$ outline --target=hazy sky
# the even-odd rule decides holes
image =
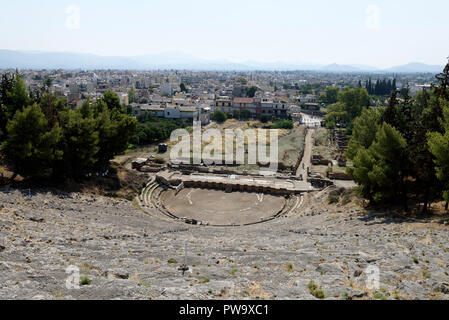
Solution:
[[[367,64],[379,67],[385,67],[412,62],[420,62],[443,65],[449,53],[449,0],[416,1],[412,0],[306,0],[228,0],[224,1],[208,0],[50,0],[0,0],[0,49],[83,52],[104,55],[119,55],[128,56],[175,51],[209,59],[224,59],[237,62],[251,61],[275,61],[331,64]]]

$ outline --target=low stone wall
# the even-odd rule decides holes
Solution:
[[[352,179],[348,174],[339,172],[330,172],[329,175],[329,179],[340,180],[352,180]]]
[[[169,169],[175,172],[179,172],[185,175],[194,175],[198,173],[205,174],[210,174],[227,176],[234,175],[245,175],[251,177],[264,177],[258,173],[247,172],[243,174],[240,172],[223,167],[219,168],[210,168],[202,166],[188,165],[169,165]],[[302,179],[293,175],[289,172],[285,173],[279,172],[275,175],[277,179],[292,180],[297,180],[302,181]]]
[[[304,139],[303,144],[304,142],[304,148],[303,148],[298,156],[298,159],[294,167],[293,169],[292,167],[292,171],[295,175],[302,161],[304,156],[305,150],[306,139],[308,131],[308,129],[307,127],[304,133]]]
[[[175,193],[176,195],[185,188],[185,186],[184,182],[181,182],[176,188]]]
[[[150,159],[138,159],[132,162],[132,169],[137,170],[141,172],[158,172],[163,170],[167,168],[167,165],[158,163]]]
[[[146,166],[142,166],[138,171],[146,173],[152,173],[159,172],[167,168],[166,166],[150,166],[144,165]]]
[[[323,156],[319,155],[313,155],[312,158],[312,165],[323,165],[328,166],[329,164],[332,165],[332,161],[328,159],[325,159]]]
[[[240,172],[224,167],[214,168],[210,168],[206,166],[199,165],[183,164],[172,164],[168,166],[172,170],[182,172],[183,174],[202,173],[208,174],[229,175],[237,175],[241,174]],[[247,173],[247,175],[251,176],[253,174]]]
[[[238,171],[233,169],[231,169],[237,165],[225,165],[217,167],[210,167],[202,165],[184,164],[169,164],[168,167],[169,169],[182,172],[186,174],[191,173],[197,172],[202,173],[219,174],[228,175],[241,175],[242,173],[249,176],[257,176],[260,174],[249,173],[251,172],[244,172],[247,170],[242,170]],[[291,166],[286,166],[281,162],[277,164],[278,168],[277,173],[290,174],[296,172],[295,168]],[[270,164],[263,165],[258,163],[259,168],[269,168]]]
[[[301,113],[303,113],[311,116],[315,116],[322,117],[322,118],[326,116],[326,113],[316,110],[312,110],[302,109],[301,107]]]
[[[173,179],[174,173],[166,172],[162,172],[157,175],[156,176],[156,181],[160,184],[170,188],[175,188],[179,186],[183,181],[175,177]]]
[[[262,186],[247,184],[231,184],[220,182],[206,181],[184,180],[183,182],[186,188],[198,188],[222,190],[228,192],[236,191],[237,192],[252,192],[269,194],[278,195],[289,195],[293,192],[285,188],[277,188],[269,186]]]
[[[331,180],[314,178],[310,178],[309,181],[312,185],[315,188],[320,189],[324,189],[330,186],[334,185],[334,184]]]
[[[293,172],[295,172],[296,173],[301,163],[304,156],[305,150],[303,149],[300,153],[298,157],[297,163],[296,164],[294,168],[293,167]]]

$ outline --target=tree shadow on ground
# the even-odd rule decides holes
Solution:
[[[358,217],[359,220],[365,222],[368,226],[372,225],[389,224],[421,223],[435,223],[443,225],[449,225],[449,213],[445,211],[443,202],[434,203],[434,207],[426,213],[422,213],[421,208],[419,204],[414,204],[410,206],[410,212],[406,212],[398,206],[369,206],[365,207],[365,212],[362,216]]]
[[[18,175],[12,182],[9,174],[0,177],[0,187],[4,192],[11,189],[18,190],[26,197],[49,192],[62,198],[71,198],[71,193],[83,193],[132,200],[135,196],[139,194],[143,186],[148,180],[148,175],[127,169],[119,165],[111,167],[107,176],[100,175],[76,180],[72,179],[56,179],[52,178],[28,179],[24,179]]]

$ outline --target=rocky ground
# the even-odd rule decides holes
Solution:
[[[307,196],[299,213],[270,222],[243,228],[216,228],[161,221],[145,214],[129,201],[80,194],[33,190],[30,198],[27,191],[5,188],[0,190],[0,299],[283,299],[449,299],[449,235],[447,226],[429,221],[417,221],[394,218],[389,214],[367,211],[352,203],[344,206],[329,205],[326,191]],[[70,265],[80,268],[83,285],[78,289],[66,289],[67,269]],[[366,288],[368,266],[380,268],[380,286],[377,290]],[[184,263],[184,244],[187,243],[187,262],[191,269],[183,276],[179,268]]]

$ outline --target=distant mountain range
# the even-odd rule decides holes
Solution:
[[[408,64],[387,69],[387,71],[398,73],[420,72],[421,73],[438,73],[443,71],[444,67],[444,66],[433,65],[429,65],[421,63],[410,63]]]
[[[102,56],[90,54],[59,52],[22,51],[0,50],[0,69],[16,68],[21,69],[77,69],[90,70],[94,69],[145,70],[164,70],[169,69],[192,70],[250,71],[258,70],[263,71],[291,71],[295,70],[329,72],[338,73],[360,72],[383,73],[387,72],[398,73],[437,73],[443,71],[443,66],[431,65],[420,63],[411,63],[386,69],[380,69],[365,65],[343,65],[335,64],[327,65],[286,63],[282,62],[268,63],[252,61],[237,63],[221,60],[212,60],[200,59],[190,55],[176,52],[129,57],[109,56]]]

